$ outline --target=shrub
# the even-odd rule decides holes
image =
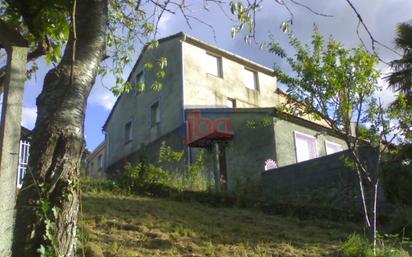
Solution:
[[[386,195],[390,201],[394,203],[412,205],[412,161],[404,160],[392,160],[385,163],[382,168],[383,174],[383,185]]]
[[[154,185],[161,185],[166,184],[169,179],[167,172],[162,169],[151,164],[149,164],[144,161],[141,161],[134,165],[127,163],[125,169],[115,180],[116,184],[122,189],[129,193],[136,192],[141,192]]]
[[[352,234],[349,238],[344,244],[340,253],[340,257],[411,257],[408,252],[400,248],[399,249],[392,246],[387,246],[378,248],[374,256],[372,247],[366,239],[356,234]]]

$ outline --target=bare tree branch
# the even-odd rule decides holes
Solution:
[[[322,13],[314,10],[308,6],[299,2],[295,0],[288,0],[291,2],[296,5],[304,8],[308,10],[314,14],[319,16],[328,17],[334,17],[333,15]]]
[[[390,47],[386,45],[375,39],[375,38],[365,23],[362,17],[356,8],[351,1],[352,0],[346,0],[346,1],[355,13],[358,19],[358,26],[357,31],[358,37],[366,49],[365,44],[361,38],[359,32],[359,28],[360,24],[364,28],[368,35],[371,41],[372,49],[373,53],[377,56],[378,56],[379,60],[385,63],[387,63],[380,58],[377,53],[376,46],[377,45],[379,45],[392,52],[400,56],[401,56],[401,54]]]

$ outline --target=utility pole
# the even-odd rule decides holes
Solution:
[[[6,77],[3,86],[3,99],[1,116],[0,135],[0,256],[10,256],[12,244],[15,218],[16,186],[16,180],[19,152],[19,146],[21,127],[22,104],[24,88],[24,83],[26,79],[26,70],[28,47],[27,42],[13,29],[9,27],[5,23],[0,21],[0,45],[7,50],[7,62]]]

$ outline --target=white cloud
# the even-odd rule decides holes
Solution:
[[[97,83],[93,88],[90,94],[88,101],[88,103],[102,107],[106,110],[111,110],[116,100],[116,98],[110,90],[104,87],[99,83]]]
[[[172,14],[165,12],[160,19],[158,25],[158,31],[161,35],[161,37],[163,33],[166,33],[165,36],[167,33],[169,25],[171,19],[173,14]]]
[[[33,129],[34,127],[37,116],[37,109],[34,105],[34,107],[24,107],[23,105],[22,112],[22,117],[21,125],[29,129]],[[4,94],[0,95],[0,114],[2,111],[3,99],[3,95]]]
[[[378,81],[378,84],[381,89],[381,91],[376,94],[376,97],[380,98],[380,99],[385,107],[389,105],[391,103],[396,99],[397,93],[392,90],[389,86],[388,82],[383,78],[390,74],[391,70],[388,66],[385,70],[385,68],[381,68],[382,72],[382,76],[381,77]]]
[[[35,107],[23,107],[22,112],[22,123],[21,121],[22,126],[23,126],[29,129],[33,129],[34,127],[37,116],[37,108]]]

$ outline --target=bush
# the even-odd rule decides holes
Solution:
[[[115,183],[123,190],[129,193],[138,192],[142,192],[146,191],[149,187],[153,187],[157,185],[162,185],[166,184],[169,179],[167,172],[160,168],[142,161],[134,165],[127,163],[123,172],[115,179]]]
[[[340,253],[340,257],[411,257],[408,252],[402,249],[395,248],[392,246],[387,246],[377,249],[376,254],[374,256],[372,247],[366,239],[356,234],[352,234],[349,238],[344,244]]]
[[[402,160],[393,161],[389,161],[384,164],[382,168],[383,174],[383,187],[387,197],[390,202],[400,204],[412,205],[412,161]]]
[[[115,181],[111,180],[99,180],[93,179],[89,177],[82,177],[80,183],[82,192],[90,192],[94,193],[107,192],[120,193],[122,190],[117,184]]]

